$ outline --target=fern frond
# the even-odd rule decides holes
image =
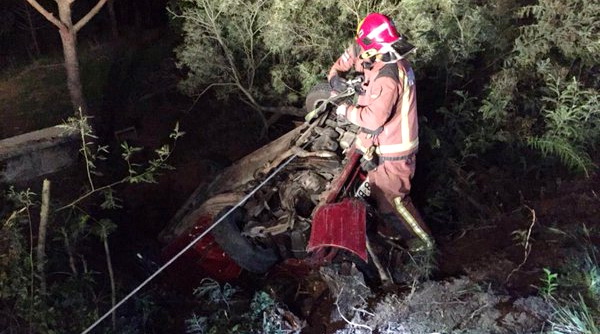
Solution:
[[[528,145],[534,149],[540,151],[545,156],[555,156],[566,166],[574,170],[584,173],[589,178],[589,171],[596,167],[588,153],[576,147],[563,139],[556,137],[545,136],[543,137],[529,137],[527,140]]]
[[[198,316],[195,314],[190,318],[185,320],[186,326],[186,334],[201,334],[208,333],[209,329],[208,326],[208,319],[205,317]]]

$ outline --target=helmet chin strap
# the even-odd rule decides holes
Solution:
[[[393,63],[405,58],[405,56],[415,50],[414,46],[410,45],[411,47],[406,53],[402,54],[391,44],[384,45],[384,46],[374,54],[372,53],[374,49],[369,50],[360,55],[360,58],[364,59],[363,66],[367,69],[372,68],[375,62],[381,62],[386,64]]]
[[[369,70],[373,67],[376,62],[381,62],[386,64],[390,63],[394,63],[403,58],[398,57],[398,54],[394,52],[388,52],[384,54],[377,54],[370,57],[366,59],[364,59],[363,63],[363,67],[368,70]]]
[[[396,49],[391,45],[391,44],[383,46],[380,50],[380,57],[378,57],[378,61],[388,64],[390,63],[394,63],[404,58],[404,56],[398,53]]]
[[[380,61],[386,64],[393,63],[394,63],[402,59],[403,57],[398,54],[398,53],[394,51],[390,51],[382,55],[381,59],[378,61]]]

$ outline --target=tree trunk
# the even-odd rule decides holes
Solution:
[[[58,5],[60,21],[66,26],[63,28],[59,29],[62,43],[65,63],[65,67],[67,75],[67,85],[68,89],[74,109],[76,116],[80,107],[85,115],[87,112],[87,107],[84,98],[80,76],[79,63],[77,55],[77,34],[73,26],[71,15],[71,1],[57,1]]]
[[[119,35],[118,28],[118,23],[116,14],[114,6],[114,0],[108,0],[107,4],[108,8],[111,25],[111,29],[114,40],[118,39]]]
[[[60,34],[63,46],[63,50],[65,63],[64,64],[67,75],[67,85],[68,89],[74,109],[75,114],[78,114],[78,110],[80,107],[84,115],[87,114],[87,107],[84,99],[81,82],[79,64],[77,55],[76,38],[76,34],[68,30],[61,30]]]
[[[98,0],[95,6],[74,25],[72,19],[71,5],[75,0],[55,0],[58,6],[59,18],[58,19],[35,0],[25,0],[49,21],[57,27],[62,40],[65,63],[65,67],[67,74],[67,85],[76,116],[80,108],[84,114],[87,114],[87,106],[84,98],[80,76],[79,63],[77,55],[77,32],[91,20],[102,8],[106,4],[107,0]]]

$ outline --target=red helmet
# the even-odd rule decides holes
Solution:
[[[356,39],[357,43],[362,47],[365,52],[370,54],[383,53],[390,51],[390,45],[402,38],[397,31],[391,19],[384,15],[379,13],[371,13],[364,18],[358,25]]]

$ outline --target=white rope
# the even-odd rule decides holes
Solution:
[[[201,234],[192,241],[183,249],[179,252],[131,292],[114,306],[95,322],[80,334],[85,334],[90,332],[93,329],[111,314],[124,303],[138,292],[153,279],[182,255],[214,228],[233,212],[236,209],[241,206],[261,188],[294,159],[298,156],[298,152],[289,158],[282,164],[270,175],[247,195],[243,199],[230,209]]]

